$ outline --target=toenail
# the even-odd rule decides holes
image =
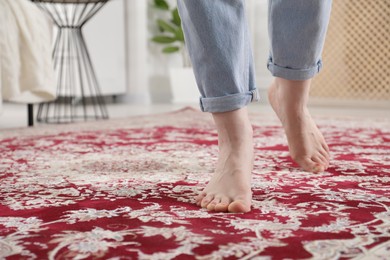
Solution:
[[[319,172],[323,171],[323,167],[319,165],[318,165],[314,167],[313,170],[315,172]]]

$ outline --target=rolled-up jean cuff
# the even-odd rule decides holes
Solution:
[[[259,101],[259,96],[257,88],[246,93],[240,93],[234,94],[218,97],[212,97],[208,98],[200,97],[200,107],[203,112],[209,112],[213,113],[224,112],[232,111],[247,106],[251,102],[255,102]]]
[[[305,69],[296,69],[281,67],[275,64],[271,61],[269,61],[267,65],[268,69],[272,74],[274,77],[278,77],[283,78],[289,80],[307,80],[312,78],[317,74],[319,73],[322,67],[322,62],[318,61],[317,65],[311,68]]]

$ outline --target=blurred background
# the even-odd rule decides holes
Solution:
[[[104,6],[83,28],[84,36],[104,99],[107,105],[110,118],[169,111],[186,106],[198,107],[198,94],[191,69],[181,42],[171,42],[168,38],[166,45],[163,38],[157,38],[164,35],[169,37],[169,28],[164,28],[158,21],[164,21],[175,28],[173,12],[176,7],[176,0],[166,0],[167,7],[161,6],[161,1],[149,0],[110,0]],[[369,1],[359,0],[334,0],[332,16],[324,52],[324,67],[322,73],[315,78],[311,94],[311,106],[316,114],[374,116],[389,118],[390,98],[390,52],[389,48],[390,14],[390,5],[388,0]],[[257,84],[262,98],[260,104],[251,104],[251,111],[270,112],[265,92],[272,79],[266,67],[268,54],[267,17],[267,0],[246,0],[248,16],[255,59]],[[0,128],[26,126],[26,104],[18,104],[4,100],[0,122]]]

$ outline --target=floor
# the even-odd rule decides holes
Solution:
[[[189,106],[196,108],[198,108],[198,104],[165,104],[143,105],[115,104],[109,104],[108,107],[109,114],[111,118],[122,118],[137,115],[145,115],[157,113],[162,113],[177,110],[184,107]],[[320,106],[311,106],[310,109],[313,115],[318,115],[320,116],[327,115],[348,116],[366,118],[385,118],[390,120],[390,113],[389,108],[372,108],[364,107],[366,108],[346,107],[330,107]],[[0,131],[4,129],[23,127],[27,127],[27,105],[14,104],[10,103],[4,103],[2,112],[0,115]],[[252,112],[273,113],[272,109],[266,104],[251,104],[248,109]],[[33,110],[37,111],[37,105]]]

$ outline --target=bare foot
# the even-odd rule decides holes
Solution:
[[[212,211],[221,212],[244,213],[250,211],[252,195],[251,190],[251,173],[253,166],[253,134],[252,127],[249,121],[247,109],[243,108],[241,109],[224,113],[214,113],[213,117],[217,127],[218,133],[219,156],[216,169],[211,179],[205,188],[196,199],[197,205]]]
[[[281,121],[287,137],[290,154],[293,160],[299,164],[305,171],[316,173],[326,170],[329,166],[329,149],[322,134],[317,127],[310,114],[307,108],[307,103],[311,80],[301,81],[291,81],[279,78],[276,78],[274,82],[270,87],[268,93],[270,103],[276,113]]]

